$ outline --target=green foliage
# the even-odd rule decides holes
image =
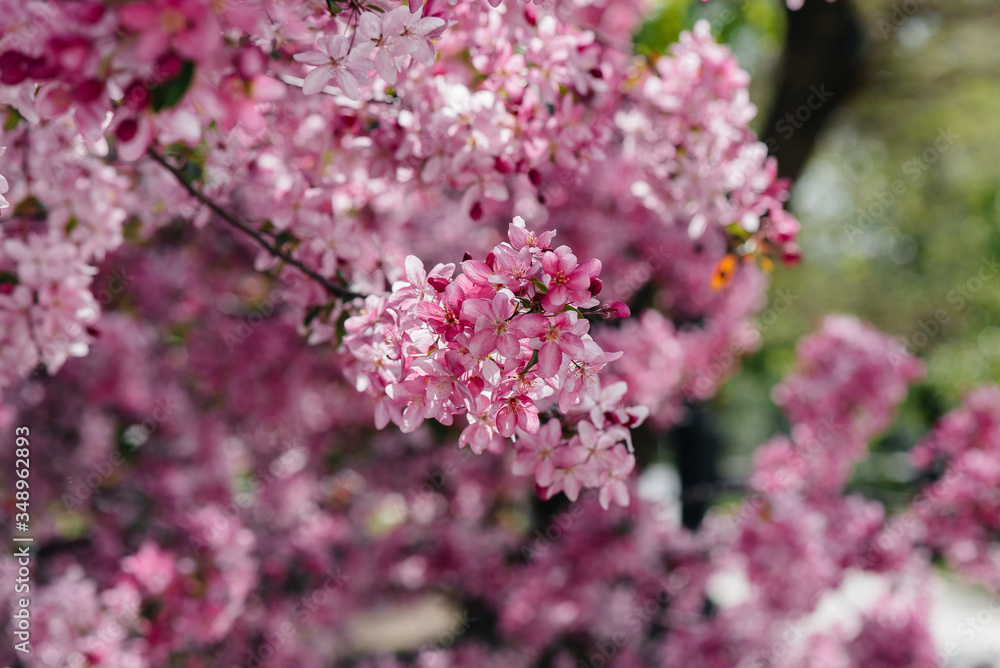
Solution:
[[[740,0],[733,2],[718,0],[703,3],[699,0],[661,0],[653,12],[634,37],[636,52],[647,57],[653,57],[666,53],[670,45],[676,42],[682,30],[690,30],[699,19],[708,20],[713,34],[720,42],[736,46],[743,42],[777,44],[782,42],[786,26],[782,4],[775,0]]]
[[[836,115],[823,134],[793,192],[791,208],[802,224],[803,263],[795,268],[780,268],[774,273],[771,294],[787,290],[800,299],[762,332],[764,346],[745,362],[744,373],[727,383],[715,405],[730,449],[729,471],[737,475],[748,470],[750,449],[783,430],[779,413],[770,408],[769,391],[790,370],[795,342],[814,328],[825,313],[851,313],[904,340],[927,367],[923,381],[912,389],[892,428],[873,445],[871,457],[859,466],[854,485],[894,506],[908,474],[904,452],[973,387],[1000,381],[1000,274],[991,263],[1000,261],[1000,163],[995,159],[1000,115],[1000,84],[995,75],[995,37],[1000,17],[987,18],[944,4],[937,22],[908,21],[899,34],[871,45],[878,70]],[[880,10],[875,3],[859,4],[862,25],[875,26]],[[768,97],[758,103],[766,110]]]
[[[174,107],[183,97],[189,88],[194,76],[195,66],[192,61],[184,61],[180,72],[174,77],[163,82],[150,90],[151,107],[156,111]]]

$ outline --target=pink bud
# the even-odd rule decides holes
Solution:
[[[131,84],[126,88],[124,96],[124,104],[129,108],[138,111],[143,109],[149,105],[150,99],[150,95],[146,85],[137,81]]]
[[[76,102],[83,103],[91,102],[97,99],[104,90],[104,82],[97,79],[90,79],[73,88],[73,97]]]
[[[136,120],[130,118],[123,121],[116,129],[115,133],[119,140],[126,143],[135,137],[138,131],[138,124]]]
[[[158,58],[154,68],[154,76],[157,82],[163,82],[176,76],[181,72],[183,65],[179,57],[172,53],[167,53]]]
[[[795,266],[802,260],[802,253],[801,248],[795,242],[784,245],[782,248],[782,258],[784,263],[789,266]]]
[[[609,314],[620,318],[626,318],[630,317],[630,309],[626,304],[620,301],[616,301],[607,306],[607,311]]]
[[[99,2],[87,3],[81,2],[79,3],[71,3],[72,12],[81,22],[92,25],[98,22],[103,15],[105,10],[104,6]]]
[[[29,58],[22,53],[17,51],[7,51],[0,55],[0,83],[7,85],[16,85],[22,82],[27,76],[30,63]]]
[[[65,70],[75,72],[83,68],[92,52],[92,47],[88,41],[82,38],[74,37],[69,38],[57,37],[49,41],[48,49],[54,56],[59,65]]]
[[[442,277],[433,276],[427,278],[427,282],[438,292],[442,292],[446,289],[449,284],[448,280]]]
[[[258,47],[254,46],[249,46],[242,49],[236,56],[235,61],[235,65],[237,72],[241,78],[248,81],[254,77],[265,72],[267,63],[267,58],[263,51]]]

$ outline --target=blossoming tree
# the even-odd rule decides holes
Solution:
[[[871,439],[885,429],[921,366],[896,341],[846,316],[830,317],[799,349],[799,368],[774,392],[793,429],[759,448],[744,503],[735,514],[714,513],[696,533],[665,520],[661,506],[636,494],[638,437],[677,424],[689,402],[710,398],[760,340],[751,318],[764,305],[769,266],[798,261],[798,224],[783,207],[788,187],[751,131],[747,75],[701,23],[656,61],[633,56],[630,39],[648,6],[642,0],[421,1],[137,0],[133,2],[0,0],[0,174],[0,423],[7,434],[24,425],[31,433],[30,507],[17,507],[12,448],[1,450],[6,528],[28,515],[37,557],[32,575],[30,652],[4,645],[3,658],[32,666],[569,666],[933,665],[924,584],[932,553],[992,588],[1000,587],[996,542],[1000,392],[986,387],[945,420],[914,452],[914,463],[942,474],[902,516],[887,517],[881,504],[843,491]],[[787,628],[805,618],[851,569],[881,573],[894,585],[859,629],[813,629],[808,643],[778,652]],[[460,631],[389,651],[368,648],[358,623],[376,610],[405,609],[433,592],[464,616]],[[743,600],[720,606],[712,583],[735,568],[752,586]],[[14,611],[18,560],[2,557],[0,601]]]

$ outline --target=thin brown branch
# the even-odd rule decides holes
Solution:
[[[226,210],[191,184],[181,169],[174,167],[164,157],[151,147],[146,151],[149,156],[173,174],[178,181],[189,193],[193,197],[208,207],[219,218],[252,238],[273,256],[298,269],[307,276],[320,284],[332,295],[343,300],[348,300],[365,297],[364,296],[334,282],[323,276],[286,252],[273,245],[259,232],[247,224],[234,214]]]

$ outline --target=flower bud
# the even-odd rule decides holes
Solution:
[[[620,301],[615,301],[608,305],[607,310],[609,315],[621,318],[626,318],[630,317],[630,309],[626,304]]]

